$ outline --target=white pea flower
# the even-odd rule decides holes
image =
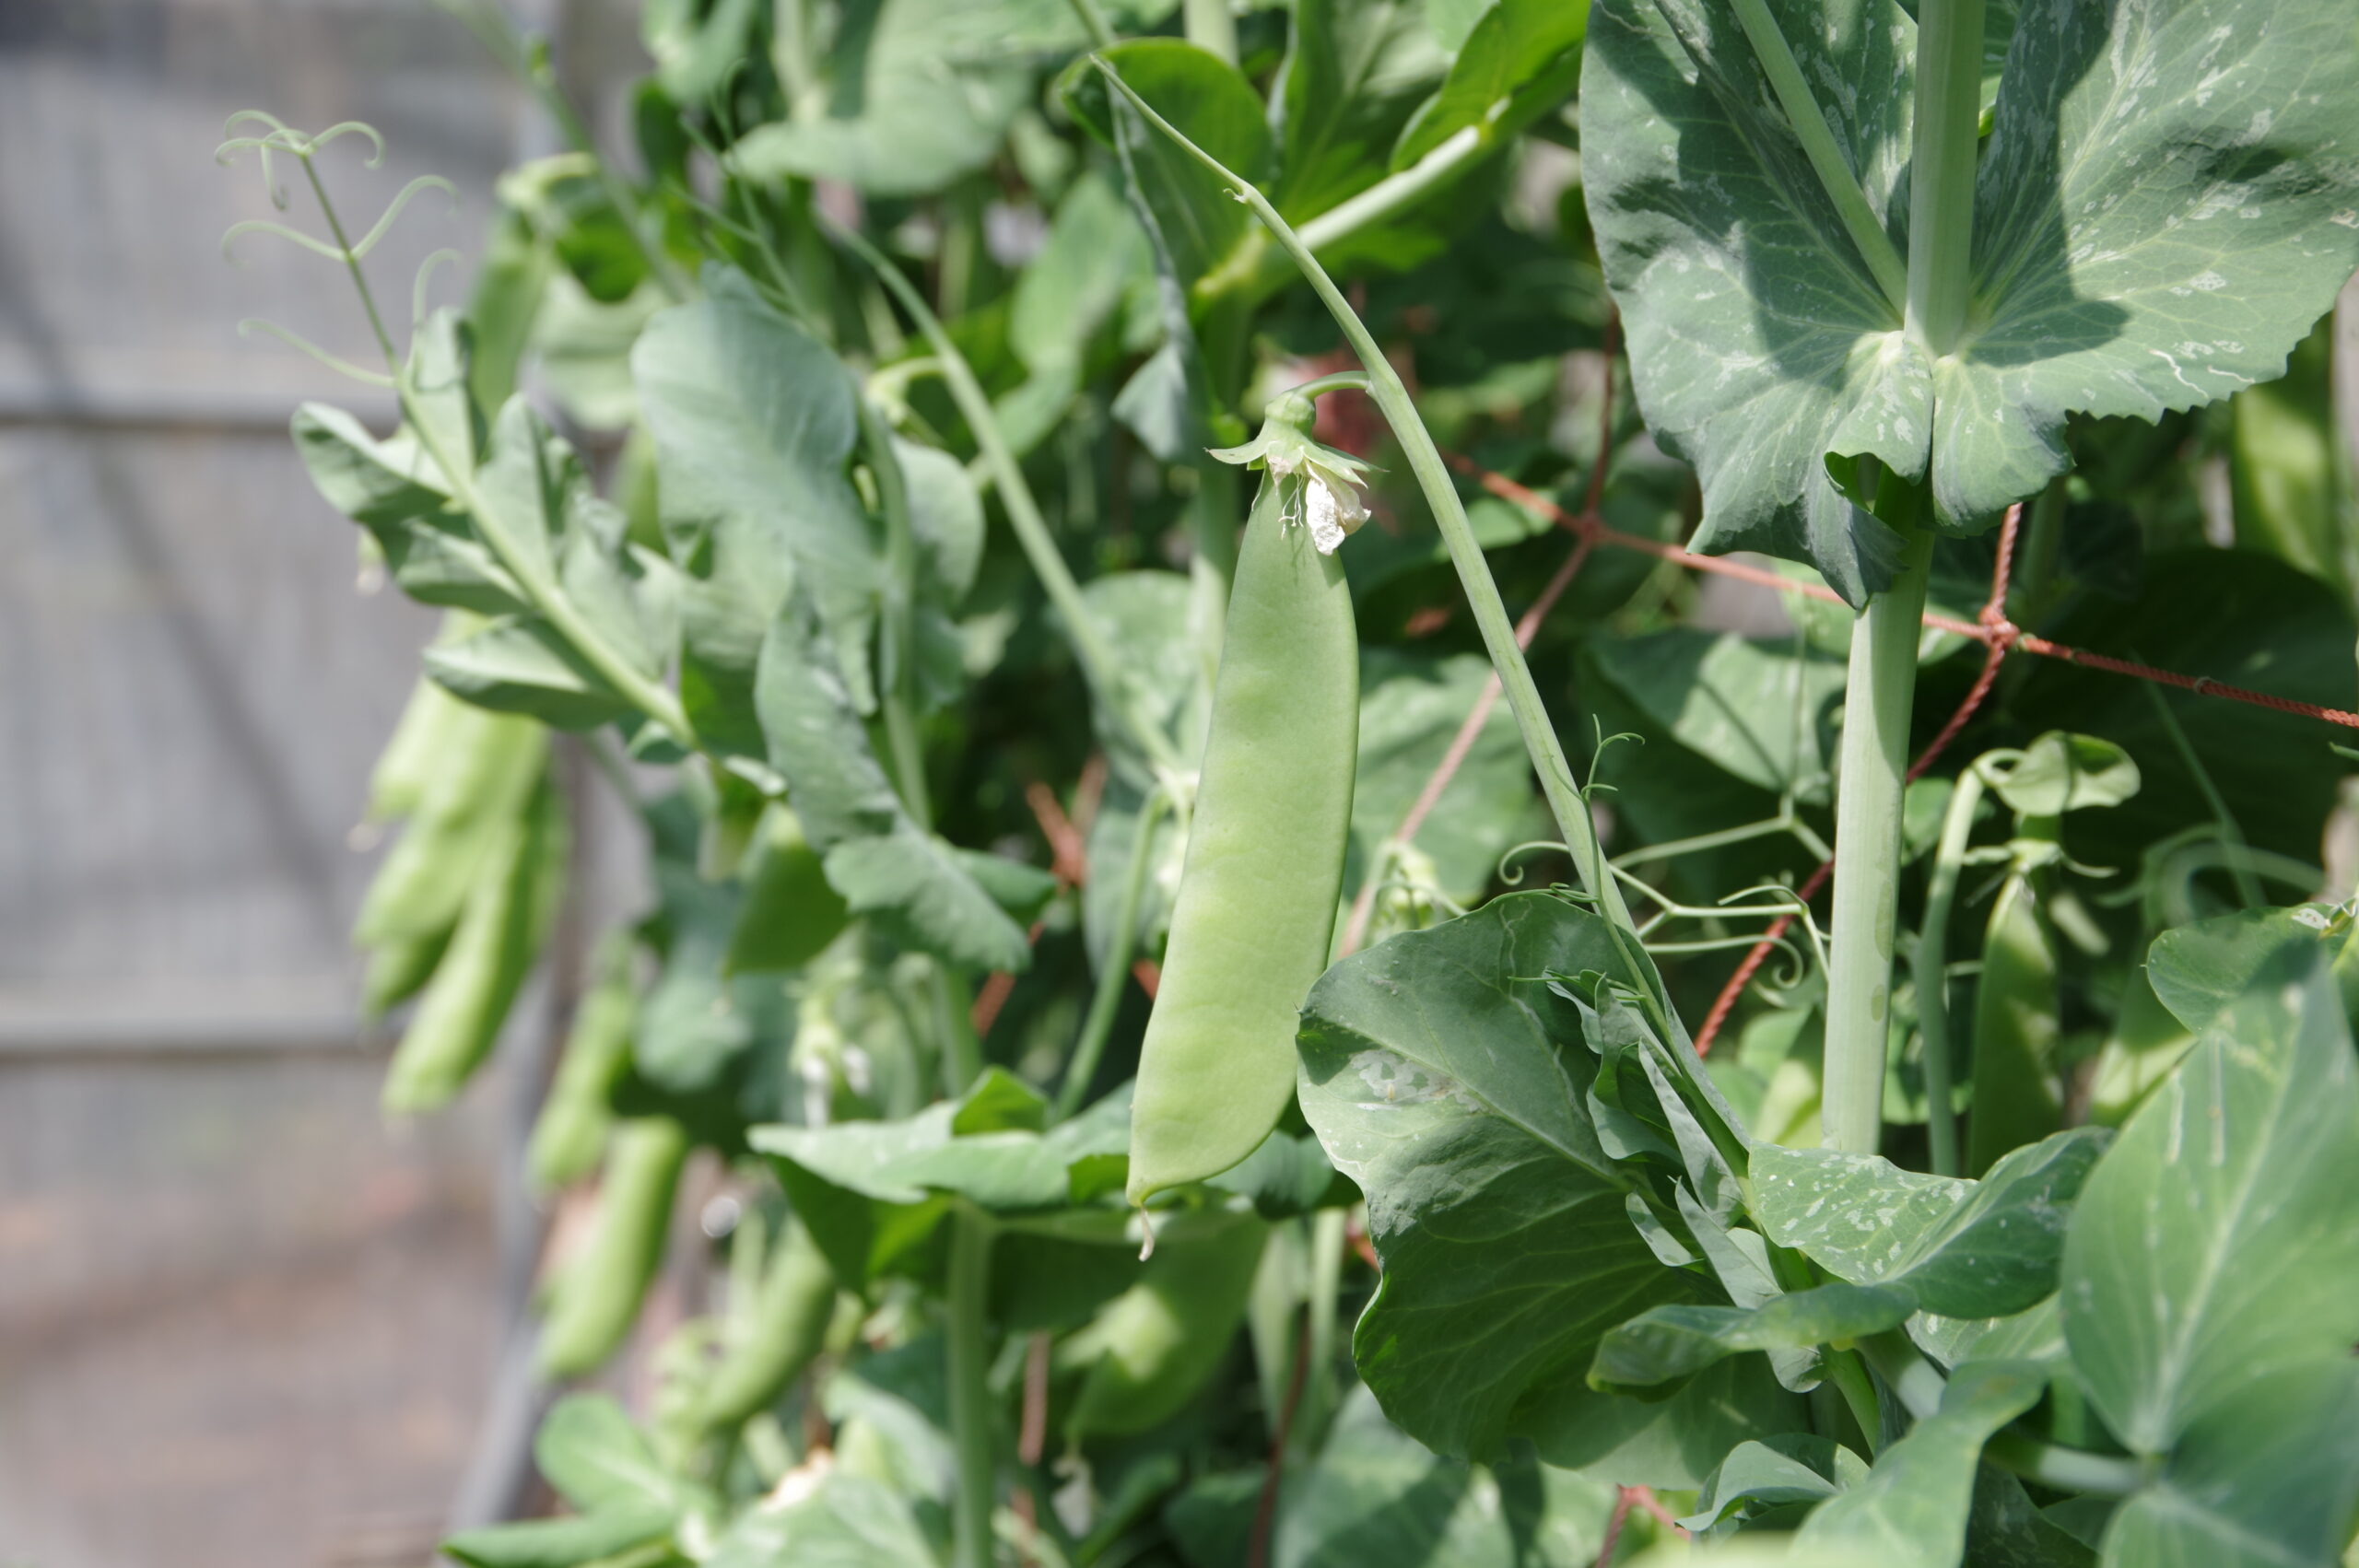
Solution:
[[[1361,494],[1362,476],[1371,466],[1358,459],[1317,441],[1309,434],[1313,414],[1309,399],[1284,392],[1271,402],[1261,434],[1251,442],[1234,448],[1211,450],[1210,455],[1224,462],[1264,469],[1293,492],[1282,495],[1285,521],[1309,528],[1316,550],[1329,556],[1371,515]]]

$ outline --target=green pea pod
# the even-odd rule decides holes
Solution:
[[[1138,1281],[1109,1304],[1068,1346],[1069,1353],[1096,1354],[1065,1425],[1070,1438],[1129,1435],[1168,1422],[1200,1391],[1216,1370],[1240,1328],[1270,1226],[1257,1218],[1240,1217],[1211,1236],[1167,1243],[1148,1261]]]
[[[727,1347],[698,1402],[698,1424],[703,1432],[733,1429],[770,1406],[821,1350],[834,1312],[838,1290],[834,1273],[805,1227],[790,1218],[774,1242],[772,1253],[742,1312],[733,1304]]]
[[[2009,876],[1999,894],[1988,927],[1976,1001],[1972,1072],[1973,1089],[1965,1175],[1978,1177],[2008,1151],[2048,1136],[2060,1127],[2060,1106],[2051,1079],[2058,1028],[2059,979],[2057,942],[2041,912],[2031,879],[2020,872]]]
[[[825,878],[820,856],[808,844],[798,818],[785,806],[771,806],[760,825],[745,874],[745,894],[723,963],[723,974],[792,969],[808,962],[842,932],[848,919],[847,903]]]
[[[447,930],[456,921],[480,871],[518,819],[546,767],[547,731],[532,720],[464,706],[450,717],[434,772],[417,802],[409,825],[381,864],[356,920],[355,942],[367,949]]]
[[[377,1020],[424,988],[434,975],[450,945],[455,924],[423,935],[394,935],[372,948],[361,984],[359,1002],[363,1017]]]
[[[1236,570],[1198,794],[1156,1000],[1146,1029],[1133,1103],[1128,1193],[1134,1203],[1165,1188],[1214,1176],[1248,1156],[1274,1127],[1294,1094],[1298,1007],[1328,961],[1349,826],[1357,735],[1358,661],[1352,603],[1341,562],[1316,550],[1309,528],[1286,521],[1286,498],[1302,496],[1302,480],[1265,475],[1248,524]]]
[[[464,725],[468,707],[431,679],[420,676],[371,774],[367,818],[372,822],[391,822],[410,816],[423,802],[449,746]]]
[[[584,1251],[563,1271],[554,1285],[537,1355],[543,1371],[553,1378],[581,1375],[595,1370],[619,1347],[638,1316],[642,1296],[660,1266],[678,1183],[690,1146],[687,1129],[675,1119],[662,1116],[627,1120],[616,1127],[599,1194],[596,1228]]]
[[[454,1097],[489,1053],[547,930],[561,887],[569,836],[561,804],[554,788],[544,781],[521,819],[511,823],[472,890],[443,956],[388,1069],[381,1099],[388,1112],[411,1113],[437,1109]]]
[[[540,1108],[527,1149],[527,1171],[535,1188],[549,1192],[589,1175],[604,1148],[614,1119],[609,1095],[628,1067],[638,1003],[631,937],[618,930],[605,939],[595,963],[596,982],[578,1003],[560,1061]]]

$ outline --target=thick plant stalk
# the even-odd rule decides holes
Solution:
[[[1830,965],[1823,1122],[1826,1145],[1860,1153],[1877,1150],[1897,907],[1900,816],[1919,633],[1931,545],[1931,536],[1906,529],[1903,563],[1889,590],[1871,600],[1854,629],[1838,782],[1837,860]],[[1938,357],[1955,347],[1969,298],[1974,173],[1978,139],[1982,0],[1920,0],[1907,276],[1907,329]]]
[[[1822,1121],[1825,1146],[1865,1154],[1877,1152],[1897,911],[1902,808],[1920,626],[1931,547],[1931,535],[1919,532],[1907,542],[1903,566],[1890,588],[1872,600],[1854,625],[1841,740]]]

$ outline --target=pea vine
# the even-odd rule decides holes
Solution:
[[[524,1162],[557,1223],[536,1322],[537,1468],[561,1508],[462,1520],[442,1550],[475,1568],[1412,1563],[2318,1564],[2347,1562],[2359,1519],[2359,1099],[2353,870],[2325,849],[2347,769],[2317,721],[2349,716],[2359,533],[2325,316],[2359,263],[2359,29],[2333,1],[1385,0],[648,4],[629,157],[600,147],[536,41],[488,6],[456,6],[569,147],[511,171],[463,304],[428,263],[398,333],[368,263],[433,178],[405,185],[357,240],[338,207],[370,128],[237,116],[219,156],[296,171],[319,221],[240,224],[344,267],[384,362],[359,366],[255,323],[395,400],[395,429],[307,403],[292,431],[311,479],[392,587],[444,616],[370,786],[370,820],[402,825],[355,923],[364,1010],[400,1021],[387,1111],[431,1114],[468,1090],[557,928],[582,790],[614,793],[646,848],[645,904],[599,938]],[[1743,603],[1696,587],[1686,553],[1760,552]],[[663,1277],[708,1310],[660,1334],[641,1306]],[[638,1398],[573,1388],[626,1361]]]

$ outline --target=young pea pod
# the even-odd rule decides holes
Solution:
[[[1298,451],[1309,442],[1285,420],[1309,424],[1307,405],[1274,409],[1262,441],[1243,451],[1270,465],[1245,531],[1232,591],[1199,790],[1157,995],[1144,1037],[1133,1103],[1128,1195],[1134,1203],[1165,1188],[1214,1176],[1248,1156],[1275,1126],[1294,1094],[1298,1007],[1327,963],[1345,858],[1356,750],[1359,664],[1352,604],[1341,563],[1320,546],[1341,541],[1337,514],[1358,509],[1346,474]]]
[[[624,1121],[616,1128],[599,1195],[596,1229],[583,1252],[560,1274],[554,1286],[539,1347],[540,1367],[552,1377],[578,1376],[594,1370],[615,1352],[636,1320],[645,1291],[660,1267],[679,1178],[691,1145],[686,1129],[673,1117],[658,1116]]]
[[[381,823],[409,817],[423,802],[454,735],[466,724],[467,706],[430,678],[420,676],[370,775],[368,820]],[[446,614],[446,626],[460,618],[475,621],[460,611]]]
[[[519,820],[511,822],[495,846],[492,864],[479,874],[432,980],[388,1068],[381,1101],[389,1112],[410,1113],[437,1109],[456,1095],[490,1051],[550,923],[561,888],[569,837],[560,799],[545,779]]]
[[[632,969],[633,942],[627,932],[615,932],[606,939],[596,960],[596,982],[579,1002],[559,1064],[538,1114],[527,1149],[527,1170],[534,1188],[553,1191],[586,1176],[595,1165],[605,1146],[614,1119],[609,1095],[628,1066],[639,1000]]]
[[[1129,1435],[1159,1425],[1182,1410],[1216,1371],[1244,1319],[1252,1281],[1270,1230],[1265,1221],[1238,1215],[1214,1235],[1160,1245],[1137,1282],[1106,1307],[1095,1321],[1067,1343],[1067,1360],[1095,1355],[1065,1425],[1069,1438]]]
[[[749,1302],[732,1308],[725,1350],[698,1406],[698,1425],[705,1432],[729,1431],[771,1405],[823,1347],[837,1299],[836,1278],[821,1252],[801,1223],[789,1218],[772,1245],[773,1250]]]
[[[445,720],[431,776],[419,793],[409,825],[381,864],[356,920],[354,939],[361,946],[376,950],[405,938],[428,937],[450,930],[493,852],[503,844],[545,771],[548,732],[537,722],[462,705]]]
[[[807,842],[798,817],[783,805],[773,805],[764,813],[745,871],[745,895],[723,962],[723,974],[792,969],[806,964],[839,934],[849,919],[846,900],[826,881],[820,857]]]

